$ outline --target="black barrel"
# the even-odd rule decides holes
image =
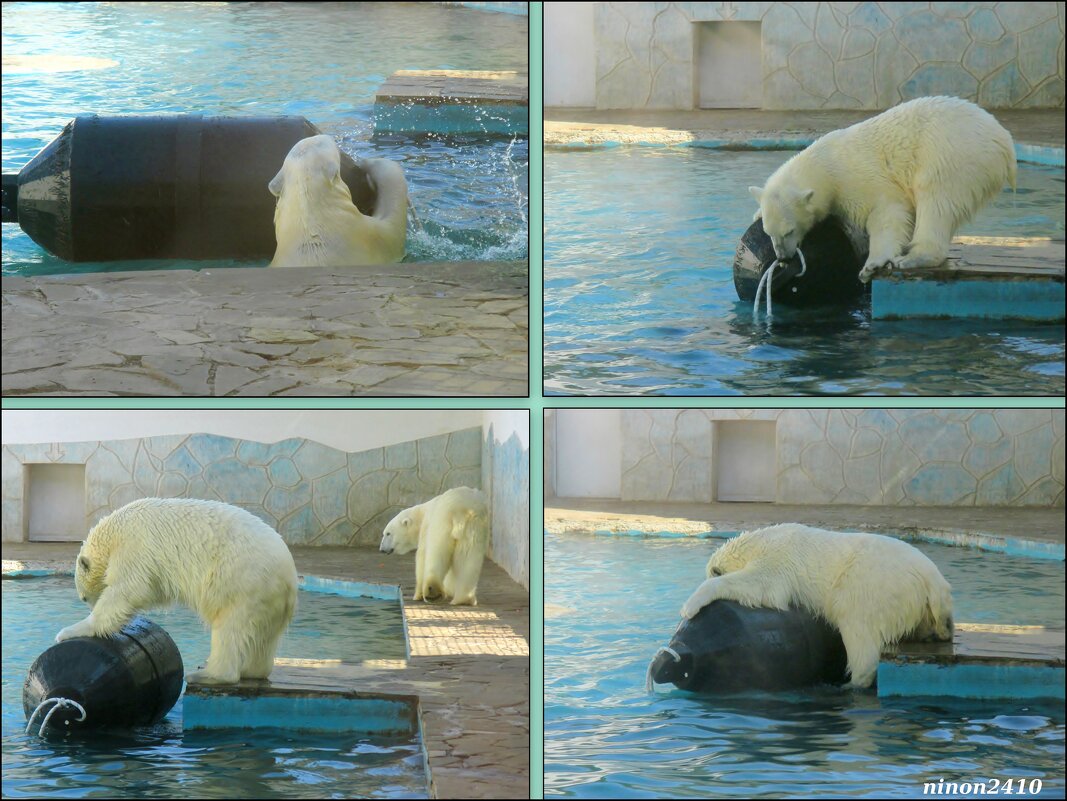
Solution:
[[[773,303],[796,307],[853,304],[862,298],[867,287],[857,278],[868,254],[859,251],[841,223],[835,217],[828,217],[813,228],[800,244],[808,269],[800,277],[801,265],[798,255],[776,268],[772,281]],[[746,230],[737,246],[733,266],[735,288],[740,299],[749,302],[754,301],[760,278],[776,259],[770,237],[764,232],[762,219],[758,219]]]
[[[178,648],[164,629],[142,617],[137,617],[112,637],[80,637],[57,643],[40,655],[31,666],[23,688],[23,707],[28,720],[42,700],[55,697],[72,699],[84,707],[87,718],[79,723],[80,713],[74,708],[62,707],[49,720],[49,729],[94,728],[108,726],[126,727],[152,724],[162,719],[173,707],[181,693],[184,676],[184,667]],[[47,704],[35,720],[39,724],[52,706]]]
[[[655,683],[672,683],[680,689],[703,693],[717,693],[750,690],[776,691],[824,683],[841,684],[845,682],[846,654],[840,635],[835,628],[804,611],[792,609],[787,611],[746,607],[736,602],[719,600],[705,606],[693,619],[682,621],[666,649],[661,649],[650,666],[650,676]]]
[[[302,116],[214,117],[193,114],[148,116],[78,116],[15,176],[4,175],[4,221],[16,221],[33,240],[53,254],[73,262],[136,259],[247,259],[271,257],[276,247],[273,220],[275,201],[267,187],[296,141],[322,133]],[[373,212],[375,192],[365,172],[343,151],[341,175],[350,188],[354,203],[365,213]]]

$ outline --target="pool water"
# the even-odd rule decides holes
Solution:
[[[181,731],[182,700],[157,726],[85,740],[42,739],[24,734],[26,723],[22,708],[22,686],[33,659],[53,644],[57,630],[87,615],[87,607],[78,600],[71,577],[3,579],[3,797],[193,797],[264,798],[427,797],[421,742],[417,735],[389,737],[352,734],[316,734],[278,730]],[[360,660],[405,658],[401,611],[397,602],[303,592],[299,594],[297,615],[279,647],[278,657]],[[151,612],[147,616],[164,627],[179,647],[187,673],[204,663],[210,649],[210,634],[191,611],[177,608]]]
[[[114,67],[53,72],[3,70],[3,171],[16,172],[76,114],[197,113],[224,115],[302,115],[339,141],[341,148],[356,158],[383,157],[401,162],[422,230],[409,223],[408,261],[525,259],[528,254],[528,138],[523,137],[374,136],[373,101],[374,91],[397,69],[527,70],[528,54],[527,18],[424,3],[224,3],[122,3],[100,4],[4,3],[2,12],[4,57],[56,54],[118,61]],[[158,261],[71,264],[48,254],[12,223],[3,225],[3,273],[20,275],[139,269],[265,266],[267,262],[205,261]]]
[[[1063,797],[1065,724],[1063,703],[997,701],[985,704],[947,699],[879,700],[874,693],[825,686],[799,692],[706,698],[660,687],[654,696],[644,692],[645,671],[656,650],[667,643],[678,625],[680,605],[704,578],[705,561],[722,540],[667,540],[545,535],[545,600],[548,607],[545,636],[545,795],[594,798],[661,797],[921,797],[924,781],[1041,778],[1046,796]],[[952,584],[957,621],[1064,625],[1064,564],[922,543],[916,545],[934,561]]]
[[[922,320],[871,321],[869,306],[851,311],[795,310],[776,304],[773,325],[753,321],[751,304],[737,300],[731,269],[737,243],[757,208],[746,187],[761,183],[793,153],[781,151],[726,151],[696,148],[619,147],[581,151],[548,149],[545,154],[544,272],[544,382],[548,394],[776,395],[781,394],[1029,394],[1056,395],[1064,393],[1064,326],[1007,321]],[[960,233],[991,236],[1064,236],[1064,168],[1019,164],[1017,195],[1006,190]]]

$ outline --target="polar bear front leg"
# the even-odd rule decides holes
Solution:
[[[846,625],[839,628],[846,651],[848,670],[850,677],[849,687],[858,688],[868,688],[875,681],[882,648],[877,636],[872,636],[872,631],[861,625]]]
[[[878,271],[887,266],[891,269],[894,263],[900,259],[905,247],[911,238],[913,221],[909,210],[905,205],[895,203],[875,208],[868,217],[866,228],[869,238],[869,251],[867,260],[859,274],[860,281],[867,284]]]
[[[244,652],[248,646],[247,639],[249,635],[248,628],[254,610],[232,610],[211,622],[211,648],[205,669],[189,673],[186,678],[188,683],[211,684],[237,684],[240,678],[240,668],[244,660]]]
[[[127,597],[127,591],[121,584],[105,588],[94,606],[89,616],[61,630],[55,638],[57,643],[71,638],[93,636],[109,636],[120,631],[134,615],[140,606]]]
[[[690,597],[682,608],[682,616],[690,620],[705,606],[716,600],[732,600],[751,607],[767,607],[783,610],[790,607],[789,589],[773,575],[759,570],[755,563],[751,563],[743,569],[720,576],[706,579]]]
[[[423,585],[425,573],[425,557],[427,548],[425,542],[420,541],[420,545],[416,552],[416,568],[415,587],[412,600],[415,601],[423,599]]]

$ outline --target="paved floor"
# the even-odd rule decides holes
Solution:
[[[1015,507],[1009,508],[973,507],[906,507],[902,506],[794,505],[759,503],[680,503],[626,502],[602,499],[567,499],[547,498],[544,514],[545,529],[550,532],[607,530],[672,531],[683,533],[699,533],[711,530],[738,531],[786,522],[797,522],[820,527],[905,533],[919,531],[958,533],[978,533],[1002,537],[1007,536],[1047,543],[1065,543],[1065,508]]]
[[[524,262],[457,262],[453,263],[407,263],[339,270],[326,268],[234,268],[199,271],[149,271],[3,279],[3,395],[234,396],[337,395],[526,396],[528,379],[528,264]]]
[[[414,573],[414,555],[386,555],[370,548],[322,547],[293,547],[293,553],[299,573],[402,586],[411,652],[410,660],[370,660],[357,664],[317,664],[310,654],[307,660],[280,660],[271,681],[280,686],[324,687],[419,696],[424,740],[434,793],[438,798],[529,798],[530,771],[529,600],[528,591],[510,579],[502,568],[486,560],[478,588],[478,607],[455,607],[411,601]],[[71,570],[79,543],[3,543],[2,550],[5,571],[17,561],[27,567],[61,566]]]
[[[681,111],[663,111],[605,110],[546,108],[544,114],[544,140],[547,145],[595,144],[609,141],[627,143],[648,142],[677,144],[694,140],[721,139],[745,141],[755,138],[787,136],[812,137],[847,126],[879,113],[875,111],[771,111],[736,109]],[[1043,110],[995,110],[994,115],[1012,134],[1016,142],[1063,148],[1065,139],[1065,117],[1062,109]]]

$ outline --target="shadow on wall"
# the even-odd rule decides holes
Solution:
[[[219,500],[245,508],[273,526],[290,545],[367,545],[376,544],[387,521],[399,511],[456,486],[481,487],[481,428],[475,427],[351,454],[307,439],[288,439],[272,444],[208,434],[174,435],[134,439],[55,444],[5,445],[2,451],[3,488],[2,505],[3,540],[52,539],[81,540],[96,521],[138,497],[183,497]],[[83,500],[72,490],[70,481],[40,466],[84,465]],[[67,532],[50,532],[57,524],[40,518],[41,509],[66,506],[64,514],[53,510],[52,517],[80,519],[83,525]]]

